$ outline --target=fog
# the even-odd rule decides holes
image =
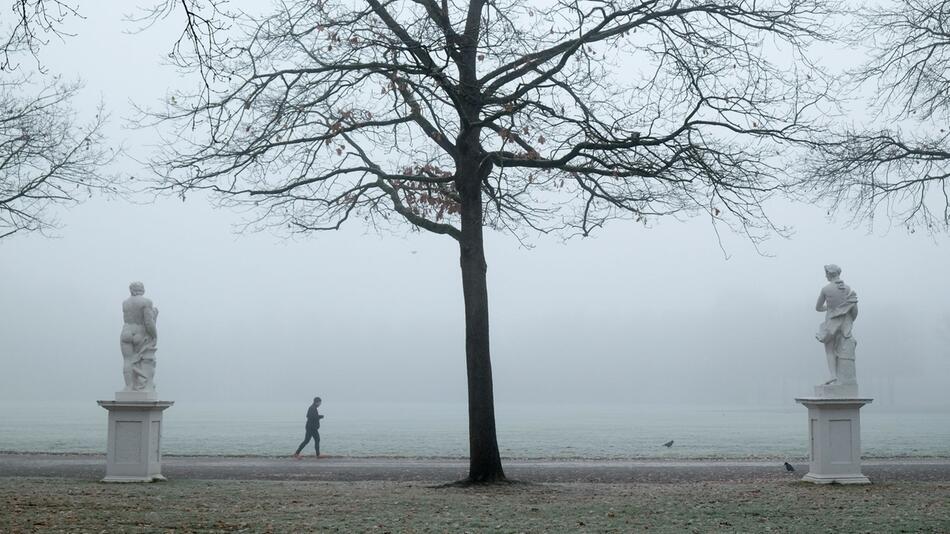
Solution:
[[[416,233],[403,226],[375,230],[355,221],[340,231],[290,239],[273,233],[240,233],[241,214],[211,208],[205,198],[190,196],[186,202],[169,198],[139,203],[98,197],[58,214],[62,227],[53,236],[23,235],[0,241],[0,400],[35,399],[91,400],[108,398],[123,385],[118,336],[129,282],[140,279],[160,312],[156,381],[160,397],[175,400],[258,401],[306,399],[314,395],[341,401],[465,401],[463,309],[457,245],[448,237]],[[769,211],[777,222],[795,227],[790,240],[775,236],[758,249],[742,237],[724,232],[721,243],[707,219],[616,222],[586,239],[534,238],[529,249],[503,234],[486,234],[495,396],[500,402],[589,402],[787,404],[827,378],[824,350],[813,336],[824,315],[814,310],[826,263],[837,263],[861,300],[856,328],[858,377],[862,392],[884,405],[950,405],[950,291],[948,238],[886,225],[849,227],[847,213],[831,219],[823,207],[774,202]],[[112,113],[110,136],[133,156],[121,159],[114,172],[132,176],[145,174],[139,162],[158,139],[151,132],[125,129],[123,118],[132,114],[130,102],[155,106],[176,77],[160,64],[179,28],[173,19],[143,34],[130,35],[119,4],[82,6],[85,16],[66,43],[51,43],[41,58],[55,71],[85,79],[82,106],[90,111],[101,98]]]

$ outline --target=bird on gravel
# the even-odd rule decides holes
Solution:
[[[670,448],[673,446],[674,442],[674,440],[671,440],[663,444],[664,447]]]
[[[784,466],[785,468],[788,472],[792,472],[795,471],[794,467],[789,463],[788,462],[784,462]]]

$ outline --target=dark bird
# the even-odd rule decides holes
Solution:
[[[785,469],[789,472],[791,472],[795,471],[794,467],[789,463],[788,462],[784,462]]]
[[[674,444],[674,440],[671,440],[663,444],[664,447],[670,448]]]

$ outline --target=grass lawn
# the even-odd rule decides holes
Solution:
[[[73,479],[0,477],[0,533],[48,531],[85,532],[376,532],[704,532],[950,532],[950,483],[901,482],[858,486],[818,486],[801,482],[720,482],[677,484],[525,484],[488,488],[449,488],[396,482],[301,482],[297,481],[181,480],[150,484],[109,484]]]

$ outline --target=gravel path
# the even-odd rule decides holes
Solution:
[[[467,461],[452,459],[416,459],[328,457],[317,460],[311,457],[302,459],[263,457],[189,457],[167,456],[163,460],[163,474],[170,479],[289,480],[318,481],[450,481],[463,478],[467,471]],[[793,462],[797,470],[794,474],[786,472],[781,461],[599,461],[505,460],[505,472],[510,479],[535,482],[662,483],[793,480],[807,473],[807,462]],[[0,477],[54,477],[96,479],[105,475],[105,455],[89,455],[0,453]],[[864,473],[875,482],[913,481],[950,482],[950,459],[886,459],[864,461]]]

